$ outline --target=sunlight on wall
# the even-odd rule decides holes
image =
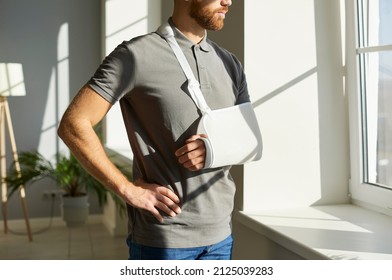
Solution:
[[[245,21],[245,70],[247,74],[249,89],[256,112],[259,118],[263,136],[264,151],[262,160],[245,166],[245,183],[246,189],[244,195],[246,211],[252,211],[264,208],[274,208],[289,207],[295,204],[308,204],[320,199],[320,179],[319,162],[317,72],[316,48],[314,10],[313,0],[288,1],[282,0],[275,1],[260,1],[246,2],[245,7],[246,14]],[[254,34],[261,34],[259,38]]]
[[[125,0],[110,0],[105,2],[105,8],[106,14],[105,35],[105,55],[107,55],[120,43],[125,40],[128,40],[136,36],[146,33],[148,24],[148,1],[144,0],[138,2],[137,4],[133,2]]]
[[[42,131],[39,143],[38,150],[46,157],[50,159],[55,155],[57,151],[67,151],[65,144],[57,138],[57,126],[69,102],[70,97],[69,88],[69,36],[68,23],[64,23],[59,29],[57,47],[57,64],[53,67],[49,84],[47,101],[41,130]]]
[[[244,166],[244,211],[253,212],[264,209],[276,209],[302,207],[317,205],[347,203],[349,199],[348,191],[349,173],[347,102],[343,85],[344,68],[342,64],[342,48],[341,1],[308,0],[286,1],[248,0],[245,5],[245,64],[250,92],[256,113],[259,118],[263,137],[264,151],[261,161]]]

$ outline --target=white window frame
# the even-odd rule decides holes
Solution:
[[[353,204],[359,205],[363,207],[387,214],[392,216],[392,190],[365,183],[364,180],[364,173],[363,169],[364,163],[364,156],[362,135],[363,131],[361,111],[361,95],[359,83],[360,81],[359,56],[360,53],[388,50],[392,50],[392,46],[386,46],[359,48],[358,39],[358,33],[357,0],[346,0],[347,23],[346,42],[347,53],[346,54],[346,67],[347,71],[346,76],[346,87],[348,95],[349,105],[350,133],[351,174],[350,187],[350,193]]]

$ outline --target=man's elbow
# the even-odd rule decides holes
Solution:
[[[64,117],[63,118],[62,120],[61,120],[59,125],[57,129],[57,134],[60,139],[62,139],[66,144],[68,136],[70,132],[69,129],[70,127],[69,120]]]
[[[64,128],[63,121],[61,121],[57,129],[57,134],[59,138],[63,140],[65,132],[64,133]]]

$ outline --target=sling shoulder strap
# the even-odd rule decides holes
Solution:
[[[204,114],[211,110],[206,102],[204,97],[201,91],[199,82],[197,81],[187,60],[178,43],[175,38],[173,29],[168,22],[166,22],[158,28],[157,33],[161,35],[167,42],[173,51],[187,79],[188,83],[188,89],[191,97],[196,105],[200,110]]]

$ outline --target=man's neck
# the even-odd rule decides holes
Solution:
[[[193,18],[187,17],[186,18],[179,15],[174,14],[172,17],[172,20],[175,26],[190,40],[194,43],[197,44],[204,38],[205,34],[205,29],[200,26]]]

